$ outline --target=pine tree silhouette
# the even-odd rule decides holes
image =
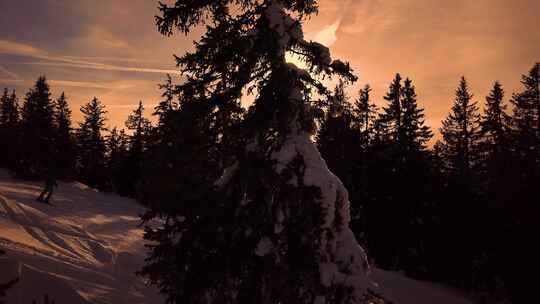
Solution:
[[[456,97],[450,114],[442,123],[441,133],[443,137],[443,153],[446,160],[446,170],[450,176],[454,177],[456,182],[467,183],[471,180],[473,172],[473,168],[478,165],[479,158],[478,151],[479,140],[481,135],[480,130],[480,115],[478,111],[477,103],[472,100],[473,95],[469,92],[469,88],[466,79],[462,77],[458,88],[456,91]]]
[[[54,105],[51,99],[50,89],[45,77],[41,75],[36,82],[35,86],[27,94],[22,108],[20,146],[20,159],[16,170],[19,176],[30,178],[42,178],[50,174],[53,170],[55,145],[54,140],[55,136],[54,117]]]
[[[511,101],[514,106],[512,117],[513,137],[512,148],[514,155],[513,159],[510,163],[513,169],[504,188],[509,189],[509,199],[504,210],[507,219],[505,227],[504,244],[500,250],[502,254],[500,260],[505,261],[511,260],[516,262],[509,264],[503,263],[504,280],[510,291],[512,301],[516,303],[524,303],[535,297],[534,285],[524,278],[534,275],[534,270],[529,266],[535,263],[540,252],[530,243],[535,237],[536,231],[540,229],[537,218],[538,210],[538,199],[540,192],[538,185],[540,178],[540,63],[536,63],[522,78],[521,82],[523,86],[522,91],[514,94]]]
[[[404,82],[400,74],[396,74],[384,98],[387,103],[375,124],[375,136],[372,147],[374,156],[372,161],[374,169],[370,170],[371,199],[366,206],[366,212],[368,219],[367,233],[371,251],[381,267],[392,269],[403,269],[412,275],[418,275],[426,269],[423,261],[426,225],[429,221],[420,221],[419,218],[425,218],[425,207],[432,197],[429,191],[430,176],[429,159],[426,144],[432,137],[431,129],[425,125],[424,110],[418,107],[416,92],[411,80],[407,78]]]
[[[479,180],[481,165],[481,152],[480,147],[481,137],[480,116],[477,105],[473,100],[466,80],[463,76],[456,91],[456,96],[450,114],[442,123],[441,133],[442,137],[442,155],[447,181],[442,197],[444,197],[443,224],[445,231],[441,232],[444,239],[456,234],[460,238],[462,245],[468,247],[468,251],[459,252],[456,256],[453,263],[448,263],[446,272],[449,280],[463,288],[470,289],[477,271],[473,270],[475,261],[478,257],[480,233],[476,226],[476,220],[482,215],[482,206],[480,199],[482,194]],[[451,227],[457,217],[461,218],[459,227]]]
[[[103,187],[106,179],[105,175],[106,147],[102,132],[107,130],[104,125],[106,118],[103,116],[107,113],[104,106],[95,96],[90,102],[84,105],[80,109],[84,117],[77,131],[78,151],[78,178],[83,182],[91,186],[100,188]]]
[[[150,121],[144,117],[144,109],[142,101],[140,101],[138,106],[128,117],[125,123],[126,128],[134,133],[130,137],[129,147],[126,162],[126,169],[124,178],[127,192],[129,196],[135,197],[141,187],[142,179],[142,169],[144,158],[145,151],[146,153],[148,137],[152,128]]]
[[[54,118],[56,130],[55,143],[55,166],[59,177],[68,178],[73,178],[75,173],[76,148],[74,134],[72,133],[71,120],[71,111],[64,92],[62,92],[60,96],[56,101],[55,105]]]
[[[6,87],[0,101],[0,137],[4,143],[3,147],[0,152],[0,166],[8,168],[12,170],[16,168],[16,164],[18,160],[18,146],[20,126],[20,120],[18,100],[14,90],[10,96]]]
[[[109,179],[105,188],[121,195],[128,195],[131,185],[127,185],[126,177],[128,164],[127,163],[129,143],[129,138],[123,129],[119,130],[116,127],[111,130],[106,142],[107,149],[107,174]]]

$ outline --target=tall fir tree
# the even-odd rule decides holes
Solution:
[[[158,127],[159,127],[168,122],[168,115],[174,112],[174,110],[178,110],[179,105],[177,99],[175,92],[175,86],[172,79],[171,75],[167,74],[167,79],[165,83],[160,85],[160,87],[163,91],[162,96],[163,100],[159,102],[157,106],[154,109],[152,115],[157,116],[158,120]]]
[[[202,23],[207,25],[205,33],[193,52],[179,58],[178,63],[189,80],[177,89],[185,94],[199,91],[198,102],[223,108],[238,102],[244,89],[257,88],[257,96],[240,128],[242,145],[238,150],[233,163],[213,186],[207,183],[189,192],[178,204],[184,207],[183,212],[165,215],[162,227],[148,227],[146,238],[153,242],[147,266],[141,271],[167,295],[170,303],[283,303],[361,303],[365,300],[367,259],[348,226],[350,218],[347,192],[339,180],[330,173],[311,139],[314,129],[312,102],[308,97],[310,89],[324,95],[330,94],[312,75],[286,62],[285,56],[290,50],[299,53],[314,74],[342,76],[355,81],[348,64],[331,59],[328,49],[319,43],[304,41],[301,26],[302,19],[316,12],[316,1],[244,1],[237,7],[235,1],[209,2],[177,2],[173,6],[161,5],[161,16],[156,19],[161,33],[170,34],[176,29],[186,34],[195,26]],[[234,14],[229,13],[234,5]]]
[[[129,148],[126,161],[125,184],[127,188],[127,195],[134,197],[137,196],[137,193],[141,187],[142,179],[142,167],[144,159],[144,154],[147,148],[147,143],[152,127],[150,121],[144,117],[144,107],[142,101],[140,101],[138,106],[128,117],[125,123],[127,129],[133,132],[130,138]]]
[[[537,201],[540,196],[540,189],[537,184],[540,179],[540,63],[535,63],[528,73],[522,76],[521,82],[524,88],[519,92],[514,94],[511,101],[514,107],[512,115],[513,138],[512,145],[514,156],[511,164],[513,171],[510,175],[509,183],[504,186],[509,190],[510,199],[505,210],[506,216],[510,221],[503,236],[504,244],[501,261],[516,261],[511,265],[503,264],[504,277],[511,294],[511,300],[517,303],[524,303],[535,297],[534,284],[523,278],[536,275],[530,266],[535,263],[540,252],[533,246],[531,247],[531,240],[535,239],[536,232],[540,229],[536,215],[540,212]]]
[[[412,275],[421,275],[421,269],[425,269],[422,259],[424,252],[425,234],[426,226],[429,213],[425,207],[430,199],[429,192],[429,178],[430,174],[426,144],[432,137],[431,129],[425,125],[425,115],[422,108],[418,107],[415,88],[410,79],[402,80],[401,74],[396,74],[384,98],[387,103],[378,119],[380,131],[379,139],[374,142],[373,153],[377,155],[373,160],[376,170],[371,170],[370,179],[373,179],[371,192],[375,199],[367,207],[366,212],[368,219],[383,219],[369,221],[367,234],[372,236],[368,242],[381,267],[392,269],[402,269]],[[385,242],[381,240],[390,240]]]
[[[447,182],[443,193],[442,212],[444,216],[442,220],[444,229],[441,233],[443,239],[458,235],[463,246],[467,246],[470,250],[457,253],[452,263],[443,264],[445,276],[453,283],[467,289],[473,288],[473,281],[477,273],[474,269],[474,265],[479,257],[479,248],[483,245],[479,242],[481,233],[476,226],[476,220],[481,216],[484,205],[479,202],[482,196],[481,187],[479,181],[481,165],[481,155],[480,144],[482,136],[480,122],[481,117],[476,102],[472,101],[473,96],[470,91],[466,79],[462,77],[458,86],[454,102],[450,113],[443,122],[440,130],[442,137],[442,143],[441,150]],[[452,225],[456,218],[460,218],[460,226]],[[450,250],[446,246],[444,250]]]
[[[127,162],[129,146],[129,138],[124,129],[118,130],[115,126],[111,131],[106,140],[107,152],[107,171],[108,179],[106,189],[110,190],[121,195],[129,195],[129,187],[132,185],[127,185],[126,179],[127,169]]]
[[[384,136],[387,141],[387,144],[394,142],[398,144],[402,141],[404,135],[404,131],[402,127],[403,111],[402,106],[403,85],[401,76],[398,72],[389,87],[389,89],[384,98],[387,102],[387,106],[383,107],[379,119],[384,131]]]
[[[480,118],[479,110],[476,103],[472,99],[473,95],[470,93],[468,83],[463,76],[456,91],[456,96],[450,113],[446,119],[442,122],[442,126],[440,130],[443,140],[443,156],[445,160],[446,168],[446,172],[457,182],[466,184],[470,183],[473,176],[473,169],[479,165],[480,156],[479,153],[479,143],[481,135]]]
[[[540,84],[540,63],[536,63],[531,69],[528,74],[522,76],[521,82],[524,88],[522,92],[514,94],[512,101],[514,108],[512,119],[513,119],[513,126],[515,134],[515,149],[523,179],[532,180],[538,170],[540,159],[540,91],[539,82]]]
[[[64,92],[62,92],[60,96],[56,101],[55,106],[54,118],[56,130],[55,143],[55,161],[58,174],[59,177],[70,179],[74,177],[75,172],[76,150],[76,144],[71,125],[72,124],[71,117],[72,114]]]
[[[427,148],[426,145],[433,135],[429,126],[425,125],[425,118],[424,109],[418,107],[416,91],[411,79],[407,78],[404,82],[402,93],[402,115],[403,115],[401,124],[403,129],[401,142],[405,148],[405,153],[412,153],[425,152]]]
[[[486,99],[484,110],[481,121],[481,129],[482,135],[481,146],[481,150],[483,161],[483,166],[482,170],[485,190],[487,195],[487,200],[492,201],[492,207],[496,207],[501,208],[505,201],[509,199],[509,193],[506,186],[509,181],[510,174],[513,164],[511,150],[511,141],[512,137],[511,130],[511,119],[506,112],[507,106],[504,102],[504,91],[501,84],[496,81],[492,89]]]
[[[365,85],[359,92],[358,99],[354,102],[353,111],[355,122],[356,127],[359,131],[361,136],[361,150],[366,151],[371,144],[375,136],[375,123],[378,111],[377,106],[371,102],[371,93],[372,89],[369,85]]]
[[[354,158],[357,162],[353,164],[354,169],[354,180],[356,184],[356,192],[355,199],[351,201],[352,220],[351,224],[355,233],[369,249],[369,244],[366,237],[367,233],[367,213],[365,207],[372,203],[373,197],[370,192],[372,187],[373,180],[369,177],[372,175],[371,170],[378,170],[373,165],[375,156],[373,152],[373,146],[377,139],[376,128],[378,112],[378,108],[371,100],[371,93],[372,89],[369,85],[365,85],[359,92],[357,100],[355,100],[352,110],[353,122],[353,126],[359,133],[359,141],[354,151],[358,155]]]
[[[336,87],[333,94],[329,99],[329,108],[324,118],[321,122],[316,138],[318,149],[332,171],[342,179],[350,192],[355,192],[351,190],[355,184],[353,180],[353,173],[351,163],[356,163],[355,158],[358,154],[358,146],[360,143],[359,133],[354,124],[354,119],[350,102],[344,91],[344,85],[341,81]]]
[[[105,159],[106,147],[102,132],[106,130],[105,125],[106,115],[105,107],[95,96],[91,101],[80,108],[83,115],[83,120],[79,125],[79,129],[77,130],[78,156],[77,166],[79,179],[83,182],[93,187],[102,188],[106,184],[105,167],[106,157]]]
[[[51,98],[50,89],[45,77],[41,75],[36,82],[34,87],[26,95],[25,101],[22,108],[21,119],[21,133],[19,145],[20,151],[20,159],[16,170],[19,176],[30,178],[42,178],[48,175],[54,175],[54,156],[55,146],[54,139],[55,135],[54,118],[54,104]]]
[[[343,182],[349,193],[349,197],[351,204],[352,217],[354,218],[353,224],[356,225],[361,215],[360,186],[364,184],[365,180],[357,180],[357,175],[361,160],[362,154],[362,137],[361,131],[358,127],[353,109],[348,97],[345,92],[345,85],[341,80],[335,88],[333,93],[328,100],[328,109],[320,124],[319,130],[316,136],[316,142],[321,155],[325,160],[330,170],[338,176]]]
[[[20,120],[18,100],[14,90],[10,95],[6,87],[0,101],[0,137],[5,144],[3,149],[0,152],[0,166],[10,169],[14,169],[18,158],[18,140],[20,128],[19,127]]]

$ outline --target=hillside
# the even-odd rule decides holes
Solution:
[[[42,187],[40,183],[24,182],[13,179],[4,170],[0,170],[0,247],[7,251],[7,256],[0,261],[0,282],[18,276],[22,279],[8,294],[8,303],[31,303],[31,299],[41,299],[44,293],[48,293],[58,304],[63,303],[76,304],[81,303],[155,303],[160,301],[155,291],[144,286],[142,280],[133,274],[142,264],[144,257],[144,249],[142,241],[142,230],[138,227],[140,214],[144,210],[132,200],[109,194],[100,193],[80,183],[60,183],[52,201],[53,207],[34,201]]]
[[[59,304],[94,304],[107,303],[114,304],[163,303],[153,288],[146,287],[141,280],[133,274],[143,263],[144,249],[138,215],[144,210],[132,200],[111,194],[101,193],[80,183],[60,183],[50,206],[34,201],[41,189],[40,183],[18,181],[9,176],[5,170],[0,170],[0,248],[7,250],[7,256],[0,259],[0,283],[19,276],[21,281],[8,293],[7,303],[18,304],[29,304],[34,299],[41,299],[46,292]],[[374,268],[371,278],[382,294],[396,304],[467,304],[471,303],[448,288],[429,283],[416,281],[395,273]]]

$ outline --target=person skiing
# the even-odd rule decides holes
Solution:
[[[50,204],[50,199],[53,193],[54,188],[58,186],[58,185],[55,179],[52,174],[49,174],[46,179],[45,182],[45,186],[43,190],[37,199],[37,201],[42,202],[48,204]]]

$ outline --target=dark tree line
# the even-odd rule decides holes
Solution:
[[[360,91],[358,99],[353,103],[348,102],[340,84],[329,101],[332,105],[321,122],[317,140],[321,152],[331,170],[341,178],[349,190],[354,217],[353,226],[356,234],[363,239],[377,265],[386,269],[402,270],[414,277],[446,282],[468,290],[491,301],[495,298],[509,298],[516,303],[521,303],[530,297],[534,289],[524,278],[534,273],[530,270],[535,263],[535,252],[531,242],[539,228],[537,219],[540,175],[539,130],[540,97],[539,90],[540,64],[536,64],[522,79],[523,89],[507,100],[501,83],[495,82],[481,112],[465,78],[460,80],[452,107],[440,130],[441,138],[430,149],[427,144],[432,137],[431,130],[425,125],[423,109],[418,108],[414,86],[409,78],[404,81],[398,73],[384,98],[386,103],[380,112],[370,101],[368,87]]]
[[[15,92],[5,89],[0,101],[0,137],[3,143],[3,147],[0,152],[0,166],[10,169],[16,176],[27,179],[48,179],[77,180],[99,189],[107,191],[114,191],[122,195],[135,197],[140,186],[142,161],[151,127],[150,122],[144,117],[142,101],[127,119],[126,127],[132,134],[128,135],[124,130],[113,129],[109,132],[105,125],[107,112],[100,100],[94,98],[79,109],[84,117],[76,128],[72,122],[72,114],[66,95],[62,92],[57,99],[53,99],[45,77],[39,77],[34,86],[27,92],[23,102],[19,101]]]

